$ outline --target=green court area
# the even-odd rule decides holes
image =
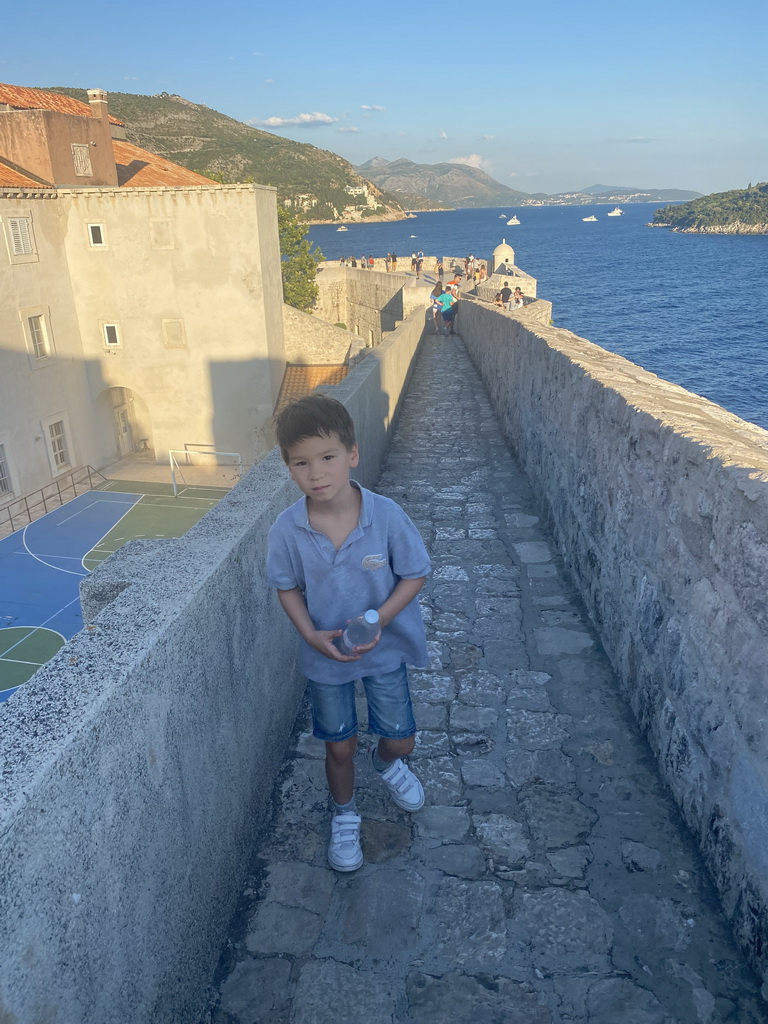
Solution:
[[[52,658],[66,641],[60,633],[41,627],[26,627],[10,627],[0,630],[0,691],[9,690],[22,684],[42,665]]]
[[[166,484],[116,480],[110,480],[99,489],[125,493],[142,494],[141,498],[102,539],[82,559],[83,566],[89,571],[130,540],[143,539],[173,538],[182,536],[210,510],[227,493],[227,489],[206,487],[186,488],[177,497],[173,497],[170,486]]]

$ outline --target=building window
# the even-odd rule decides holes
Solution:
[[[13,489],[11,484],[9,467],[4,444],[0,444],[0,495],[8,494],[12,493]]]
[[[49,440],[51,453],[54,465],[56,470],[62,470],[68,467],[70,463],[70,459],[66,436],[65,425],[63,420],[58,420],[48,425]]]
[[[8,218],[12,256],[20,256],[29,255],[34,253],[34,244],[30,219],[19,217],[17,218]]]
[[[93,175],[90,158],[89,144],[72,144],[71,147],[75,172],[76,176],[86,176],[90,177]]]
[[[90,245],[93,247],[104,247],[106,243],[105,236],[105,232],[103,226],[99,224],[89,224],[88,229]]]
[[[55,341],[51,327],[49,306],[36,306],[19,310],[19,315],[28,353],[31,368],[36,369],[53,364],[55,357]]]
[[[30,341],[34,357],[37,360],[49,358],[50,354],[50,349],[47,335],[44,314],[37,314],[27,318]]]
[[[16,215],[4,218],[4,232],[9,259],[12,264],[17,264],[37,262],[38,258],[32,219],[28,211],[18,211]]]
[[[104,343],[108,348],[121,347],[121,339],[118,325],[113,323],[103,323],[102,326]]]

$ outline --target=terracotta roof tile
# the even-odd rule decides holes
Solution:
[[[113,147],[118,177],[118,185],[126,187],[133,187],[214,185],[218,183],[167,159],[122,140],[113,140]]]
[[[0,160],[0,187],[5,188],[9,187],[14,188],[18,187],[26,189],[31,188],[35,190],[52,187],[48,184],[42,184],[39,180],[29,177],[21,172],[10,167]]]
[[[348,365],[306,365],[288,364],[286,366],[279,396],[274,410],[276,414],[292,402],[308,395],[317,387],[337,384],[345,379],[349,371]]]
[[[90,105],[68,96],[28,87],[17,86],[0,83],[0,104],[5,104],[16,109],[40,109],[57,111],[63,113],[89,117],[93,116]],[[123,122],[109,114],[109,121],[113,124],[123,126]]]

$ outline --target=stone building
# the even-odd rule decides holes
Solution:
[[[150,449],[162,460],[169,449],[192,444],[238,453],[248,465],[272,447],[270,422],[285,368],[280,265],[275,189],[254,185],[220,185],[126,141],[124,125],[109,114],[106,93],[90,89],[88,103],[40,90],[0,84],[0,503],[39,488],[83,464],[100,468],[137,449]]]

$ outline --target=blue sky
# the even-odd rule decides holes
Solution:
[[[43,0],[34,9],[34,38],[29,41],[30,13],[25,4],[1,4],[0,81],[40,87],[66,85],[149,94],[168,91],[289,138],[331,150],[358,164],[375,155],[432,163],[451,159],[482,167],[503,183],[523,191],[556,192],[596,184],[720,191],[768,179],[767,67],[768,5],[762,0],[738,0],[728,9],[710,0],[651,0],[643,4],[541,0],[528,6],[452,2],[433,6],[395,0],[382,4],[228,2],[201,9],[191,3],[134,1],[131,5],[103,4],[77,9]]]

